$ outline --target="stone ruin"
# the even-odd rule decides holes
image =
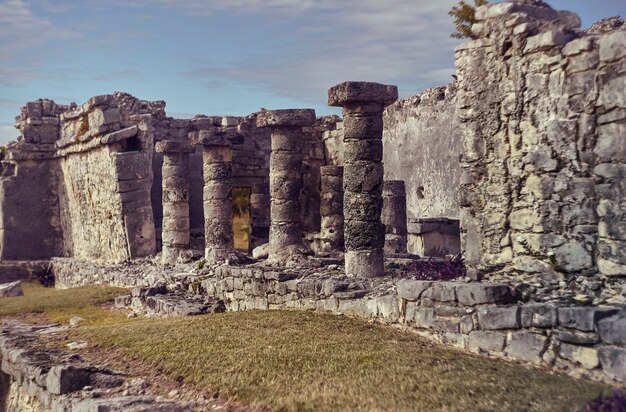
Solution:
[[[265,110],[243,117],[196,116],[189,120],[167,117],[164,102],[145,102],[123,93],[94,97],[81,106],[61,105],[46,99],[27,103],[15,121],[21,137],[3,150],[0,186],[0,278],[8,283],[22,272],[53,271],[58,288],[104,283],[137,288],[117,303],[148,313],[170,315],[205,313],[212,304],[192,299],[178,307],[167,293],[210,296],[228,310],[265,309],[303,309],[356,315],[411,327],[434,339],[466,349],[536,363],[600,379],[626,383],[626,28],[609,21],[602,30],[581,31],[577,14],[554,10],[540,2],[511,1],[479,7],[473,31],[476,39],[460,45],[455,52],[457,77],[454,83],[399,101],[396,86],[346,81],[329,89],[328,104],[343,107],[343,117],[317,117],[311,109]],[[427,257],[440,259],[463,256],[467,277],[443,283],[393,275],[393,269]],[[233,239],[232,188],[244,188],[249,194],[249,249],[236,251]],[[188,263],[204,257],[206,264]]]

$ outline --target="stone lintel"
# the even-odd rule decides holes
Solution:
[[[296,127],[311,126],[315,124],[316,120],[316,115],[314,109],[283,109],[279,110],[263,110],[257,114],[257,127],[261,128],[266,127]]]
[[[191,153],[195,151],[195,149],[188,141],[182,141],[166,140],[157,142],[155,148],[156,152],[161,153]]]
[[[342,106],[361,103],[379,103],[386,107],[398,99],[398,91],[397,86],[370,82],[365,82],[347,81],[331,87],[328,92],[328,106]]]
[[[200,144],[206,146],[230,146],[234,144],[239,144],[243,143],[243,135],[239,132],[235,130],[221,129],[217,129],[215,130],[202,130],[189,133],[190,140],[195,144]]]

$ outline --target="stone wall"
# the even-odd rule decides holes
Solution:
[[[150,188],[152,183],[153,121],[164,113],[162,102],[144,102],[122,92],[111,95],[96,96],[81,106],[60,106],[49,100],[27,103],[15,123],[22,133],[19,140],[7,146],[0,186],[2,206],[1,258],[10,260],[48,258],[56,256],[69,256],[113,262],[155,254],[155,238],[150,197]]]
[[[120,298],[119,303],[140,310],[148,305],[146,298],[151,297],[152,302],[161,302],[162,312],[154,315],[180,315],[199,308],[206,310],[207,297],[221,299],[227,310],[307,310],[354,316],[402,326],[430,339],[473,352],[523,361],[581,376],[613,382],[626,382],[626,312],[618,306],[583,306],[575,307],[530,300],[525,287],[514,288],[505,284],[456,281],[448,282],[423,281],[400,277],[377,279],[345,276],[342,267],[321,261],[317,267],[285,269],[260,265],[208,267],[183,265],[165,270],[146,261],[137,261],[131,265],[99,266],[70,259],[54,259],[53,267],[58,286],[62,288],[96,284],[107,284],[125,287],[139,287],[129,296]]]
[[[580,32],[580,18],[573,13],[556,11],[542,3],[506,2],[481,7],[476,14],[478,22],[472,29],[478,39],[459,46],[456,51],[459,90],[457,101],[463,139],[461,190],[461,217],[465,258],[472,274],[502,274],[504,278],[524,278],[545,291],[560,289],[560,295],[582,302],[623,302],[626,295],[626,139],[626,30],[597,35]]]
[[[456,96],[456,83],[447,86],[429,89],[415,96],[401,100],[386,108],[384,114],[384,131],[383,136],[384,148],[385,180],[405,180],[407,196],[407,210],[409,218],[440,218],[459,219],[459,190],[461,138],[455,100]]]

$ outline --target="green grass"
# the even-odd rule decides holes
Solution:
[[[277,410],[445,410],[569,411],[610,388],[605,386],[523,367],[502,361],[475,356],[436,346],[412,334],[354,319],[303,312],[264,311],[221,314],[179,319],[143,319],[133,323],[81,329],[81,337],[105,347],[114,347],[136,358],[162,368],[164,372],[192,384],[242,401],[265,405]]]
[[[86,318],[85,327],[70,330],[68,338],[88,340],[91,344],[120,351],[130,360],[140,360],[160,369],[167,375],[193,385],[207,392],[278,410],[437,410],[460,411],[492,410],[523,411],[572,411],[599,394],[612,390],[607,386],[524,367],[508,362],[471,355],[436,345],[407,332],[350,318],[304,312],[271,311],[218,314],[187,318],[130,320],[94,305],[109,301],[122,290],[111,288],[82,288],[58,291],[26,284],[25,297],[0,300],[0,316],[31,312],[43,312],[61,322],[77,315]]]
[[[98,308],[97,305],[112,302],[116,296],[127,293],[126,289],[107,287],[83,287],[65,290],[58,290],[50,288],[45,288],[35,283],[23,283],[24,296],[0,299],[0,317],[7,317],[11,315],[35,313],[45,313],[53,322],[68,322],[73,316],[78,316],[84,319],[85,324],[94,324],[118,321],[126,318],[121,314],[115,314],[111,311]]]

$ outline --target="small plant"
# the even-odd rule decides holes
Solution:
[[[473,39],[477,38],[473,34],[471,30],[473,24],[476,23],[475,14],[476,8],[488,4],[488,0],[474,0],[474,7],[463,0],[460,0],[457,6],[452,7],[452,9],[447,13],[454,18],[454,24],[457,31],[451,35],[451,37],[460,39],[467,38]]]
[[[611,395],[605,396],[601,395],[598,397],[588,402],[585,407],[585,412],[619,412],[626,411],[626,394],[616,389]]]
[[[198,269],[202,269],[204,268],[206,264],[206,260],[205,259],[201,259],[196,262],[196,268]]]

